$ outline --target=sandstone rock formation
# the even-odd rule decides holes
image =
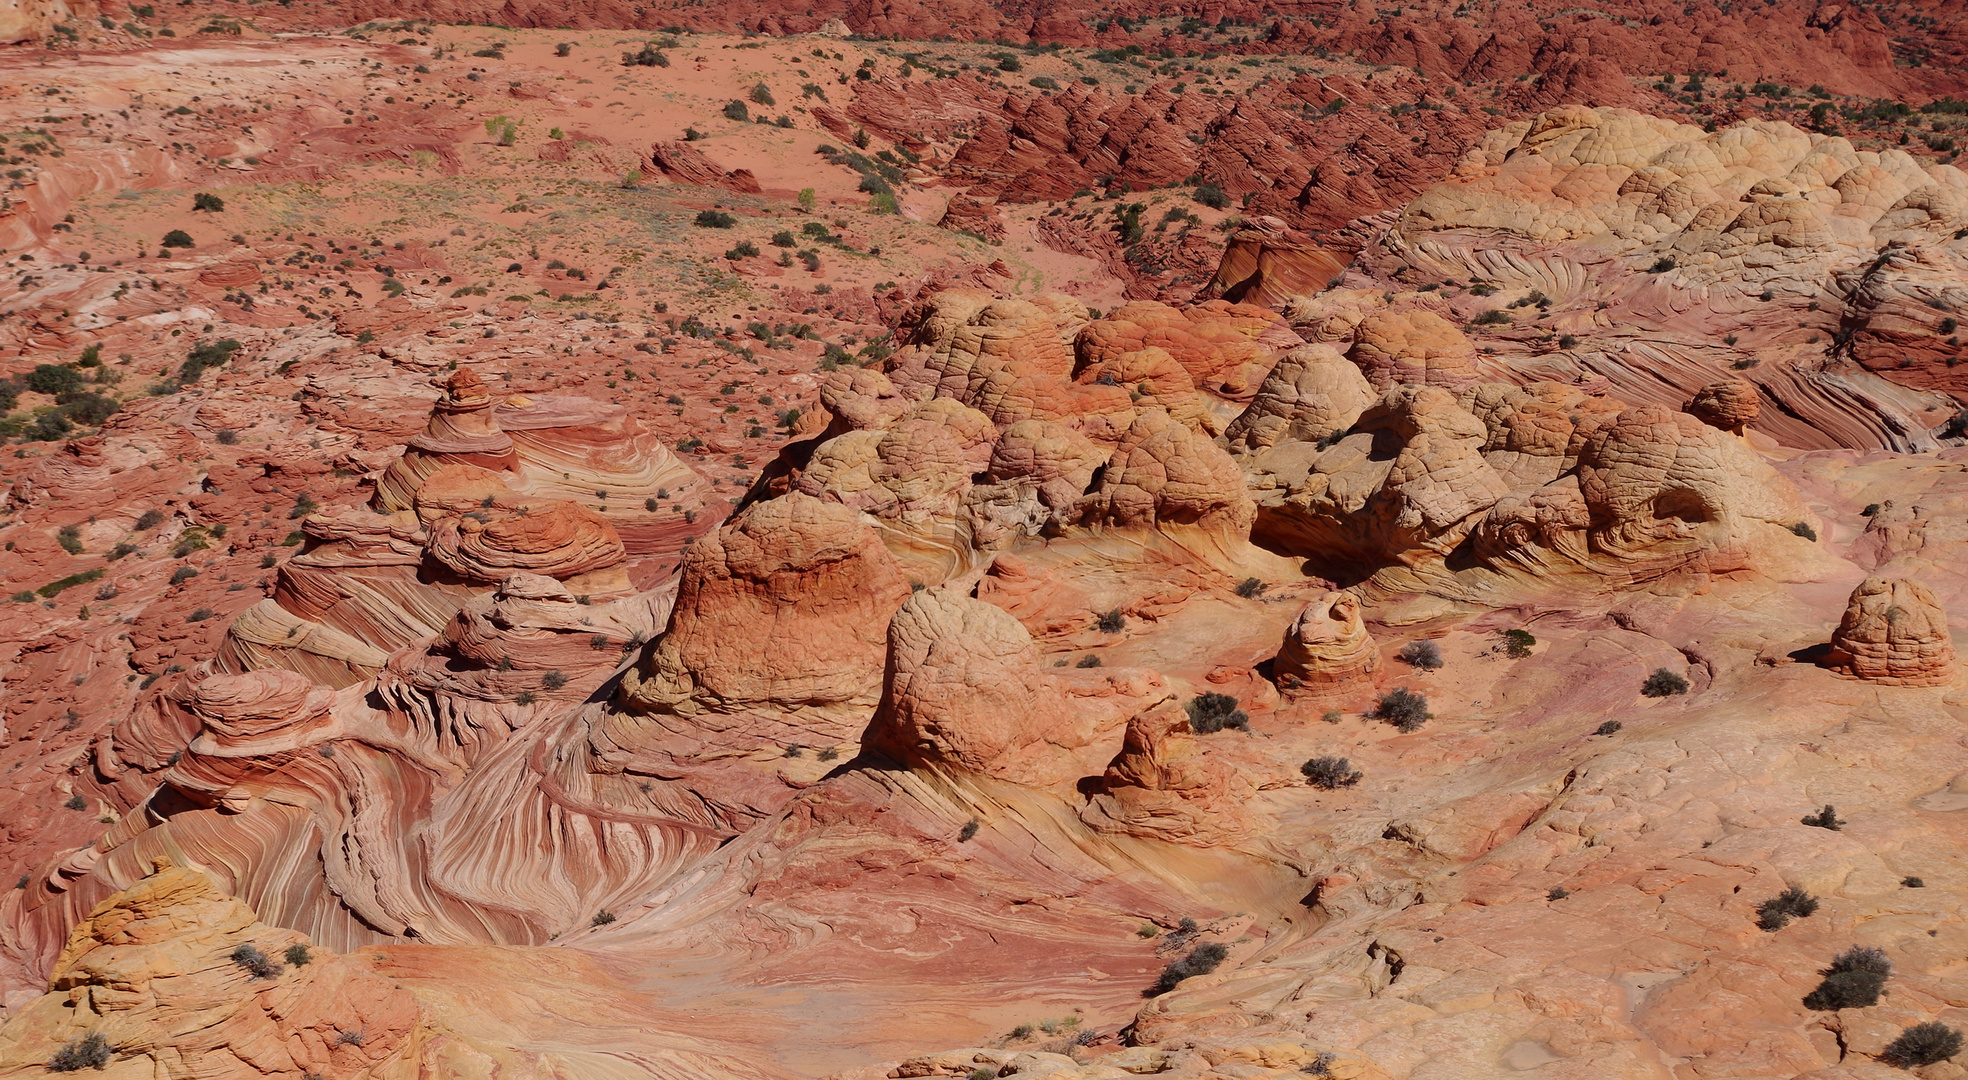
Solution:
[[[1233,768],[1204,758],[1186,714],[1177,708],[1165,707],[1137,715],[1129,721],[1120,752],[1101,776],[1101,789],[1088,800],[1080,818],[1097,830],[1203,845],[1220,845],[1245,838],[1251,824],[1242,808],[1250,793],[1250,783]]]
[[[909,585],[873,529],[843,505],[796,493],[752,505],[689,552],[668,628],[645,662],[623,676],[623,702],[632,708],[690,712],[768,707],[797,708],[873,702],[880,692],[885,621],[909,595]]]
[[[1339,690],[1380,669],[1379,653],[1362,620],[1359,602],[1352,593],[1332,592],[1306,605],[1289,626],[1274,662],[1273,677],[1286,696],[1317,695]]]
[[[1759,418],[1760,403],[1755,386],[1740,380],[1722,380],[1705,386],[1684,406],[1684,410],[1713,427],[1741,434]]]
[[[249,907],[219,891],[203,874],[158,856],[152,874],[96,906],[74,929],[51,975],[48,992],[11,1016],[0,1044],[0,1073],[19,1076],[46,1066],[63,1047],[95,1036],[108,1045],[116,1073],[184,1068],[207,1076],[243,1078],[270,1073],[289,1075],[332,1069],[378,1076],[414,1076],[420,1050],[417,1030],[425,1021],[416,998],[367,964],[314,947],[299,933],[261,922]]]
[[[1066,784],[1097,769],[1109,756],[1134,708],[1158,702],[1166,693],[1151,672],[1051,672],[1041,667],[1031,635],[1004,609],[942,589],[918,591],[903,604],[888,627],[887,671],[882,699],[870,725],[864,746],[917,768],[955,770],[1040,788]]]
[[[1896,685],[1921,686],[1949,685],[1956,680],[1955,653],[1945,613],[1930,591],[1917,581],[1870,576],[1854,590],[1832,639],[1826,665],[1862,679]]]

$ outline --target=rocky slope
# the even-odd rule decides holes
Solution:
[[[637,54],[642,37],[393,23],[346,36],[263,40],[321,11],[196,8],[185,38],[133,8],[31,96],[0,97],[15,158],[0,334],[11,368],[1,568],[10,584],[0,823],[0,1074],[670,1077],[1612,1077],[1961,1078],[1945,1038],[1921,1055],[1904,1032],[1968,1029],[1960,814],[1968,811],[1967,700],[1950,620],[1968,604],[1968,484],[1951,365],[1966,181],[1937,148],[1779,123],[1774,92],[1705,127],[1581,47],[1518,90],[1504,45],[1435,40],[1413,69],[1178,68],[1148,87],[1012,88],[1007,67],[935,69],[985,47],[690,35]],[[1754,13],[1772,64],[1810,51],[1837,91],[1904,92],[1874,19]],[[1355,11],[1236,48],[1420,47]],[[1607,49],[1748,48],[1716,19],[1655,30],[1628,11]],[[1499,92],[1465,111],[1446,91],[1479,68]],[[1024,51],[1033,79],[1106,59]],[[47,49],[0,58],[29,89]],[[657,10],[551,16],[628,26]],[[1513,12],[1479,21],[1531,41]]]

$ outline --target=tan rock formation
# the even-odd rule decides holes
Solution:
[[[1205,758],[1183,710],[1170,704],[1130,719],[1121,750],[1101,776],[1102,787],[1081,811],[1081,819],[1097,830],[1202,845],[1230,843],[1247,835],[1251,822],[1243,806],[1252,793],[1252,785],[1233,768]]]
[[[73,930],[52,975],[49,992],[14,1013],[0,1038],[0,1075],[38,1074],[60,1049],[94,1035],[112,1050],[111,1075],[154,1075],[174,1070],[226,1080],[332,1072],[404,1079],[418,1075],[416,1031],[423,1017],[415,997],[365,963],[356,963],[311,946],[304,935],[260,922],[251,908],[219,891],[205,875],[158,857],[152,874],[100,903]],[[261,970],[237,959],[250,949]],[[306,963],[291,962],[289,947],[300,949]]]
[[[789,708],[873,701],[880,686],[885,626],[898,605],[909,596],[909,586],[875,532],[844,506],[796,493],[750,506],[690,551],[668,629],[642,664],[624,675],[622,698],[627,707],[687,713],[771,706]]]
[[[1457,392],[1477,382],[1474,344],[1454,324],[1426,309],[1401,312],[1382,311],[1366,316],[1357,326],[1355,339],[1349,356],[1378,391],[1396,384],[1417,384],[1443,387]]]
[[[1379,651],[1364,624],[1357,598],[1350,592],[1331,592],[1306,605],[1290,625],[1274,662],[1273,677],[1285,696],[1315,695],[1343,689],[1378,670],[1380,663]]]
[[[1094,522],[1115,525],[1187,524],[1242,534],[1249,529],[1255,510],[1234,460],[1212,441],[1157,409],[1141,412],[1116,449],[1088,503],[1088,517]]]
[[[1713,427],[1740,434],[1760,416],[1760,397],[1754,385],[1741,380],[1721,380],[1705,386],[1683,406],[1685,410]]]
[[[1041,666],[1031,635],[1004,609],[945,589],[928,589],[911,596],[889,624],[886,683],[879,708],[869,726],[865,746],[913,767],[953,769],[1040,788],[1072,783],[1112,757],[1124,723],[1143,702],[1150,704],[1166,695],[1153,673],[1119,671],[1055,673]]]
[[[1329,344],[1306,344],[1285,353],[1267,375],[1250,404],[1224,431],[1231,454],[1242,456],[1288,441],[1316,442],[1348,429],[1378,396],[1357,367]]]
[[[1869,577],[1854,590],[1832,640],[1826,665],[1865,680],[1898,685],[1921,686],[1948,685],[1956,679],[1955,653],[1946,615],[1932,593],[1919,582],[1903,578]]]

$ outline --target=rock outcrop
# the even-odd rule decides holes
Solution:
[[[874,702],[880,691],[884,646],[882,630],[911,588],[877,535],[855,512],[837,503],[795,493],[749,506],[716,533],[694,546],[686,559],[671,622],[644,662],[624,675],[622,699],[629,708],[684,712],[774,707],[787,709]]]
[[[1273,677],[1286,697],[1313,696],[1347,690],[1380,668],[1379,650],[1363,623],[1358,599],[1349,592],[1332,592],[1306,605],[1286,630],[1283,643],[1273,662]]]
[[[1916,580],[1870,576],[1854,590],[1833,637],[1826,665],[1867,681],[1909,686],[1950,685],[1956,680],[1955,653],[1946,615],[1932,593]]]
[[[1095,771],[1111,756],[1124,726],[1137,708],[1167,696],[1153,673],[1090,671],[1053,672],[1041,666],[1031,635],[1003,608],[941,589],[918,591],[903,604],[888,627],[887,670],[882,700],[868,729],[864,746],[913,767],[959,771],[1039,788],[1067,785]]]
[[[1251,821],[1242,808],[1251,795],[1251,784],[1235,769],[1204,757],[1186,713],[1170,705],[1137,715],[1128,722],[1121,750],[1101,776],[1100,787],[1081,812],[1081,819],[1097,830],[1199,845],[1225,844],[1245,838]]]

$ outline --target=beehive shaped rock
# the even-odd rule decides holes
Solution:
[[[1251,403],[1224,431],[1231,454],[1240,456],[1266,449],[1287,441],[1315,442],[1348,429],[1378,396],[1364,375],[1334,347],[1323,344],[1306,344],[1285,353],[1264,379]]]
[[[630,707],[688,713],[749,707],[823,705],[874,699],[881,679],[885,626],[911,589],[875,532],[848,508],[797,492],[748,507],[689,552],[668,629],[642,664],[624,674],[623,699]]]
[[[1870,577],[1853,591],[1833,638],[1826,665],[1866,680],[1898,685],[1921,686],[1944,685],[1954,681],[1954,649],[1945,613],[1928,588],[1907,578]]]
[[[1683,408],[1710,426],[1740,434],[1758,419],[1760,412],[1759,395],[1754,385],[1742,380],[1722,380],[1705,385]]]
[[[1462,390],[1478,381],[1473,343],[1456,326],[1439,315],[1425,310],[1375,312],[1365,317],[1358,325],[1350,357],[1378,391],[1397,384],[1420,384]]]
[[[1006,610],[944,587],[915,592],[897,611],[888,628],[886,684],[864,745],[907,765],[972,773],[1036,787],[1058,786],[1094,772],[1111,756],[1123,725],[1139,706],[1164,698],[1159,678],[1125,670],[1057,673],[1043,666],[1030,633]]]
[[[1248,833],[1251,823],[1243,807],[1253,786],[1232,767],[1206,758],[1184,711],[1172,704],[1133,717],[1126,728],[1122,748],[1101,777],[1101,788],[1082,811],[1080,818],[1095,829],[1193,844],[1214,844],[1239,839]]]
[[[1287,697],[1328,692],[1353,684],[1376,671],[1380,664],[1379,652],[1363,621],[1357,598],[1351,592],[1331,592],[1306,605],[1285,632],[1283,643],[1274,661],[1274,678]]]

